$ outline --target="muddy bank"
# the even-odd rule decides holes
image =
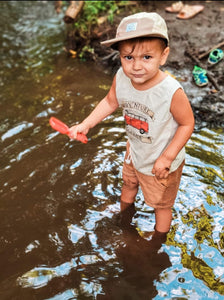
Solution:
[[[105,28],[100,28],[102,33],[105,29],[105,34],[101,35],[100,39],[94,39],[92,43],[99,63],[104,65],[110,72],[115,73],[120,64],[118,55],[110,49],[100,45],[100,41],[111,38],[115,35],[116,28],[123,16],[140,11],[154,11],[160,14],[166,20],[169,32],[171,52],[167,63],[164,69],[168,71],[180,80],[185,90],[188,95],[195,113],[197,123],[203,125],[205,122],[215,126],[224,126],[223,118],[224,114],[224,98],[223,93],[224,71],[224,60],[211,67],[207,63],[208,55],[199,60],[201,66],[208,70],[209,73],[214,80],[216,85],[210,81],[207,86],[201,88],[195,85],[192,75],[193,66],[197,63],[185,51],[190,51],[196,59],[202,54],[224,41],[224,32],[222,29],[224,26],[224,2],[220,1],[184,1],[184,4],[194,5],[199,4],[204,5],[204,10],[193,18],[186,20],[177,19],[175,13],[169,13],[165,11],[165,7],[171,5],[173,1],[142,1],[142,5],[133,6],[126,8],[124,12],[116,16],[114,24],[108,31],[108,24],[104,24]]]

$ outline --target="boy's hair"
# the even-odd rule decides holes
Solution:
[[[139,37],[137,38],[136,38],[124,41],[119,42],[113,45],[113,49],[119,50],[120,46],[123,42],[128,42],[133,45],[131,53],[133,52],[135,48],[138,43],[142,43],[153,40],[158,40],[160,44],[162,52],[163,51],[164,51],[167,46],[168,48],[168,43],[166,39],[154,37]]]

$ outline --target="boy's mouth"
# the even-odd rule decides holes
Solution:
[[[136,78],[141,78],[145,75],[141,74],[133,74],[133,77]]]

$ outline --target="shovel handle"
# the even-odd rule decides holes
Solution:
[[[54,117],[51,117],[49,121],[50,124],[53,129],[63,134],[65,134],[69,136],[70,133],[69,128],[67,125],[58,119]],[[87,136],[82,133],[77,133],[76,141],[77,139],[83,143],[87,143],[88,141],[88,140]]]

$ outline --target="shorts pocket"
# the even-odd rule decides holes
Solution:
[[[161,190],[165,191],[168,187],[168,178],[164,178],[162,179],[158,178],[155,176],[154,175],[154,180],[156,184]]]

